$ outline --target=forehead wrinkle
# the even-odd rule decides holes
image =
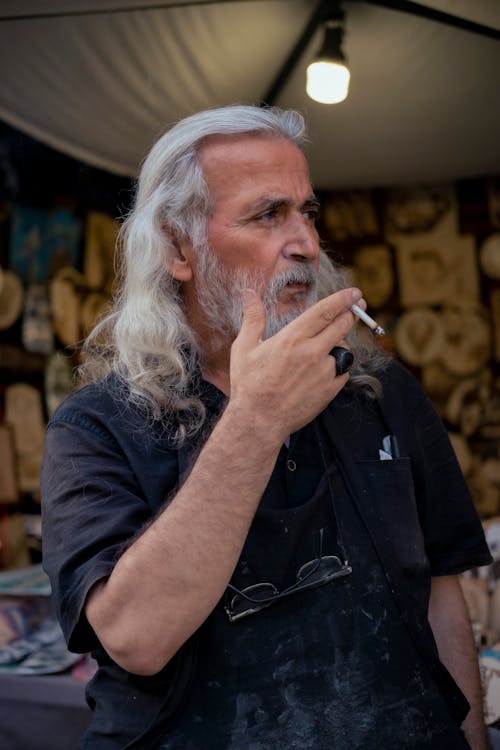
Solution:
[[[290,210],[295,207],[302,209],[308,200],[315,201],[307,163],[304,155],[296,145],[282,139],[245,137],[239,137],[229,140],[223,139],[204,143],[200,151],[200,160],[211,199],[210,219],[221,213],[234,212],[243,215],[275,206],[277,210]]]
[[[204,139],[199,149],[199,158],[206,178],[208,172],[214,169],[215,174],[213,176],[224,179],[225,173],[220,171],[220,164],[228,161],[232,167],[237,169],[239,174],[254,177],[263,167],[265,171],[274,164],[276,165],[289,163],[291,153],[296,166],[300,164],[299,170],[303,170],[305,175],[309,181],[309,168],[305,156],[298,146],[285,138],[252,134],[236,134],[232,136],[217,136]],[[272,159],[268,160],[269,147],[273,147]],[[281,147],[281,153],[275,151],[276,144]]]

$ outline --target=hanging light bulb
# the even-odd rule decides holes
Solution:
[[[326,21],[324,41],[319,51],[307,68],[306,91],[310,98],[321,103],[329,104],[342,102],[347,96],[350,78],[350,72],[346,65],[346,60],[341,48],[343,35],[343,13],[339,11],[336,17]]]

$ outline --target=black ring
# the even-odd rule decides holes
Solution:
[[[334,358],[336,363],[336,371],[337,375],[345,374],[351,367],[353,363],[354,359],[352,352],[347,349],[343,347],[335,346],[330,353]]]

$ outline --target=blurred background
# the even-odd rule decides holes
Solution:
[[[477,571],[465,584],[480,650],[500,641],[500,590],[496,585],[500,543],[500,9],[499,0],[344,0],[175,0],[161,2],[133,0],[2,0],[0,7],[0,481],[0,569],[6,572],[34,570],[42,558],[38,478],[46,420],[72,387],[81,342],[109,302],[114,279],[114,242],[120,223],[130,206],[139,165],[156,138],[173,122],[203,108],[241,102],[299,109],[307,118],[310,141],[307,148],[314,186],[323,206],[319,230],[332,259],[348,266],[352,281],[362,287],[371,313],[388,333],[378,342],[416,374],[443,418],[485,528],[496,562],[488,571]],[[348,88],[339,103],[325,105],[306,94],[307,67],[318,58],[347,67]],[[0,646],[28,633],[43,608],[27,607],[20,588],[17,627],[7,626],[0,596]],[[489,664],[490,725],[500,716],[500,677]],[[11,607],[14,594],[11,588],[4,596]]]

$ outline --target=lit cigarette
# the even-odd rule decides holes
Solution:
[[[350,309],[377,335],[385,335],[384,329],[363,310],[357,305],[353,304]]]

